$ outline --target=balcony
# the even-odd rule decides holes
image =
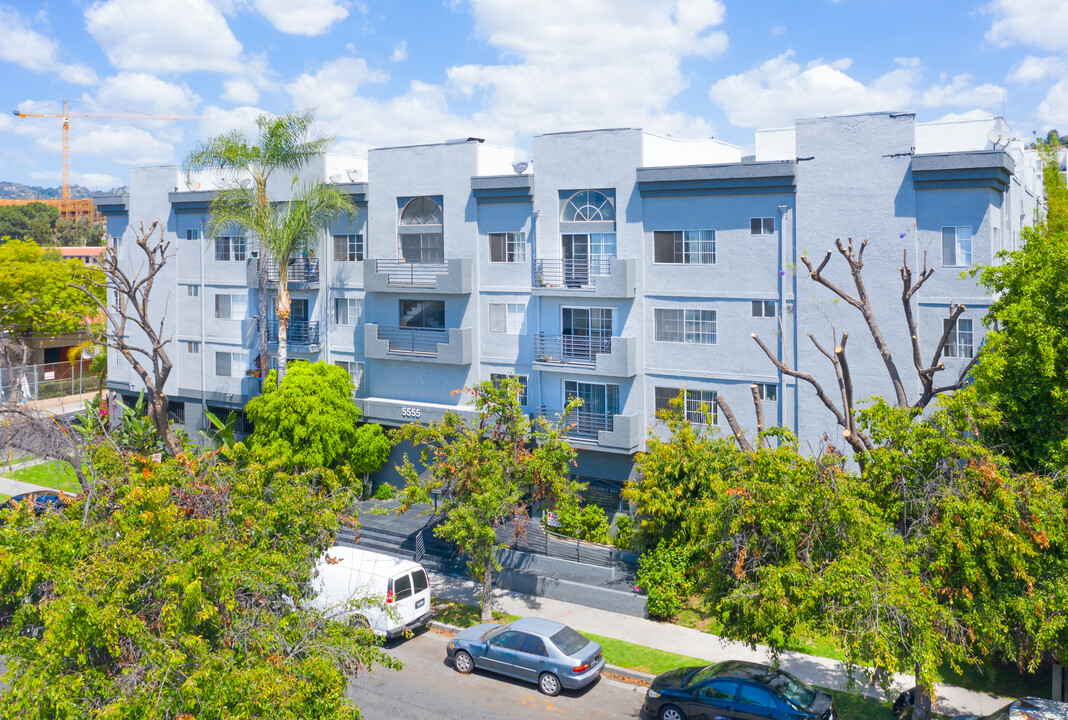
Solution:
[[[467,365],[471,363],[473,343],[471,328],[453,328],[443,329],[365,324],[364,329],[364,354],[367,358],[424,362],[452,365]]]
[[[590,444],[602,449],[619,451],[634,452],[640,447],[642,429],[637,414],[626,415],[586,412],[580,408],[568,415],[565,433],[569,440],[578,444]],[[560,410],[542,407],[538,409],[538,415],[551,422],[558,422],[563,414]]]
[[[634,298],[636,291],[636,263],[635,259],[593,257],[584,259],[547,259],[535,261],[532,286],[536,294],[572,295],[603,298]]]
[[[444,294],[470,294],[472,285],[472,261],[466,258],[429,262],[381,259],[365,261],[364,266],[364,284],[366,292],[412,292],[413,290]]]
[[[312,257],[291,258],[288,263],[287,283],[290,288],[297,289],[318,289],[320,278],[319,259]],[[276,285],[279,281],[279,268],[276,260],[264,258],[250,258],[247,263],[246,270],[247,285],[251,288],[259,287],[259,263],[264,263],[267,284]]]
[[[534,352],[534,363],[563,366],[570,370],[583,369],[599,375],[618,377],[630,377],[636,375],[636,339],[632,337],[598,337],[537,333],[535,337]]]
[[[291,320],[287,327],[287,348],[293,350],[301,352],[318,352],[320,342],[319,321],[309,321]],[[275,320],[268,323],[267,334],[267,342],[276,344],[279,342],[279,322]]]

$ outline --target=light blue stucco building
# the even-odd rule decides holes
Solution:
[[[808,278],[801,255],[819,262],[837,238],[868,239],[863,278],[911,399],[920,393],[900,297],[903,253],[917,275],[925,260],[936,272],[912,300],[923,356],[930,357],[954,301],[969,308],[952,331],[938,385],[952,383],[982,342],[981,320],[991,299],[965,271],[1016,245],[1042,204],[1039,163],[997,120],[917,124],[913,112],[890,112],[798,120],[794,127],[757,132],[755,156],[743,158],[740,148],[713,140],[684,141],[627,128],[535,136],[532,162],[517,162],[518,152],[477,139],[373,150],[364,158],[322,156],[302,174],[335,182],[357,202],[358,216],[338,219],[311,254],[289,270],[294,312],[289,331],[289,356],[343,364],[357,381],[356,400],[366,419],[388,426],[439,419],[448,410],[465,410],[468,397],[461,390],[478,381],[516,374],[526,386],[525,403],[530,414],[558,414],[571,395],[584,400],[571,434],[579,453],[576,474],[591,484],[591,499],[612,509],[662,405],[683,391],[691,418],[703,421],[699,406],[709,404],[713,422],[729,432],[712,402],[721,393],[749,433],[757,425],[751,387],[757,385],[767,423],[788,426],[813,451],[825,436],[841,446],[841,430],[810,388],[779,372],[753,340],[755,334],[790,367],[814,374],[831,393],[838,392],[834,371],[808,335],[831,347],[833,334],[849,333],[850,368],[859,395],[893,395],[889,377],[860,314]],[[257,255],[254,238],[203,236],[213,189],[243,179],[203,173],[187,179],[176,166],[133,168],[128,194],[96,199],[125,260],[135,267],[133,229],[161,218],[174,255],[153,290],[154,312],[166,314],[175,369],[166,387],[174,417],[192,433],[205,425],[202,410],[240,410],[259,382],[246,375],[257,348]],[[122,395],[136,394],[139,380],[122,359],[110,353],[109,388]],[[849,291],[854,289],[845,262],[835,253],[824,274]],[[270,190],[277,199],[288,198],[288,180],[278,177]]]

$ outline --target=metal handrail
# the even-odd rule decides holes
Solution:
[[[612,258],[599,256],[581,259],[547,259],[539,260],[534,263],[533,287],[593,288],[596,276],[606,276],[610,274]]]
[[[561,364],[595,364],[597,355],[611,353],[613,337],[569,335],[567,334],[555,335],[538,332],[535,336],[534,352],[536,361]]]
[[[294,283],[319,282],[319,259],[314,257],[289,258],[288,265],[288,283]],[[279,283],[279,273],[277,261],[273,259],[261,259],[265,264],[266,277],[268,282]]]
[[[386,274],[388,285],[401,286],[426,286],[433,287],[436,283],[439,276],[448,274],[449,266],[447,261],[395,260],[378,259],[375,266],[377,274]]]
[[[398,326],[378,326],[377,339],[388,341],[389,345],[389,352],[407,354],[436,356],[438,352],[438,345],[449,342],[449,330],[445,329]]]
[[[614,431],[614,414],[606,413],[595,413],[579,409],[569,413],[566,419],[567,425],[565,430],[567,437],[596,440],[600,431]],[[557,423],[562,417],[562,411],[541,406],[538,410],[539,416]]]
[[[291,320],[287,327],[287,346],[310,346],[319,344],[319,321],[298,321]],[[268,324],[268,342],[279,342],[279,324],[276,318]]]

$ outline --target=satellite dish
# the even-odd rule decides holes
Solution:
[[[344,182],[346,176],[342,173],[335,173],[329,177],[329,182],[334,184],[338,184]]]
[[[347,175],[350,182],[356,182],[360,181],[363,177],[363,170],[359,169],[351,169],[347,171]]]
[[[1002,117],[997,117],[991,129],[988,133],[988,140],[993,144],[994,149],[998,149],[999,145],[1003,145],[1007,144],[1011,136],[1011,129]]]
[[[193,191],[197,190],[201,187],[199,181],[194,184],[193,179],[188,179],[185,184],[188,190]]]
[[[221,189],[225,188],[229,185],[226,180],[221,178],[216,178],[214,182],[215,187]]]
[[[240,180],[240,184],[242,188],[247,188],[251,187],[252,183],[251,179],[242,179]]]
[[[512,164],[513,169],[516,174],[523,174],[529,167],[530,163],[526,161],[516,162]]]

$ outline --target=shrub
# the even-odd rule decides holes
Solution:
[[[395,487],[388,483],[382,483],[376,489],[372,497],[377,500],[387,500],[395,498],[397,495],[397,491]]]
[[[560,522],[559,527],[549,529],[564,535],[586,541],[607,544],[609,540],[609,524],[607,516],[602,508],[592,503],[581,507],[577,501],[557,504],[555,510]]]
[[[672,619],[681,611],[689,594],[690,588],[686,575],[689,553],[684,549],[670,546],[661,541],[653,552],[644,554],[640,559],[637,580],[638,586],[647,596],[647,610],[651,616],[667,619]]]
[[[629,515],[620,513],[615,516],[611,533],[611,543],[616,547],[622,550],[627,550],[631,549],[633,532],[632,521]]]

